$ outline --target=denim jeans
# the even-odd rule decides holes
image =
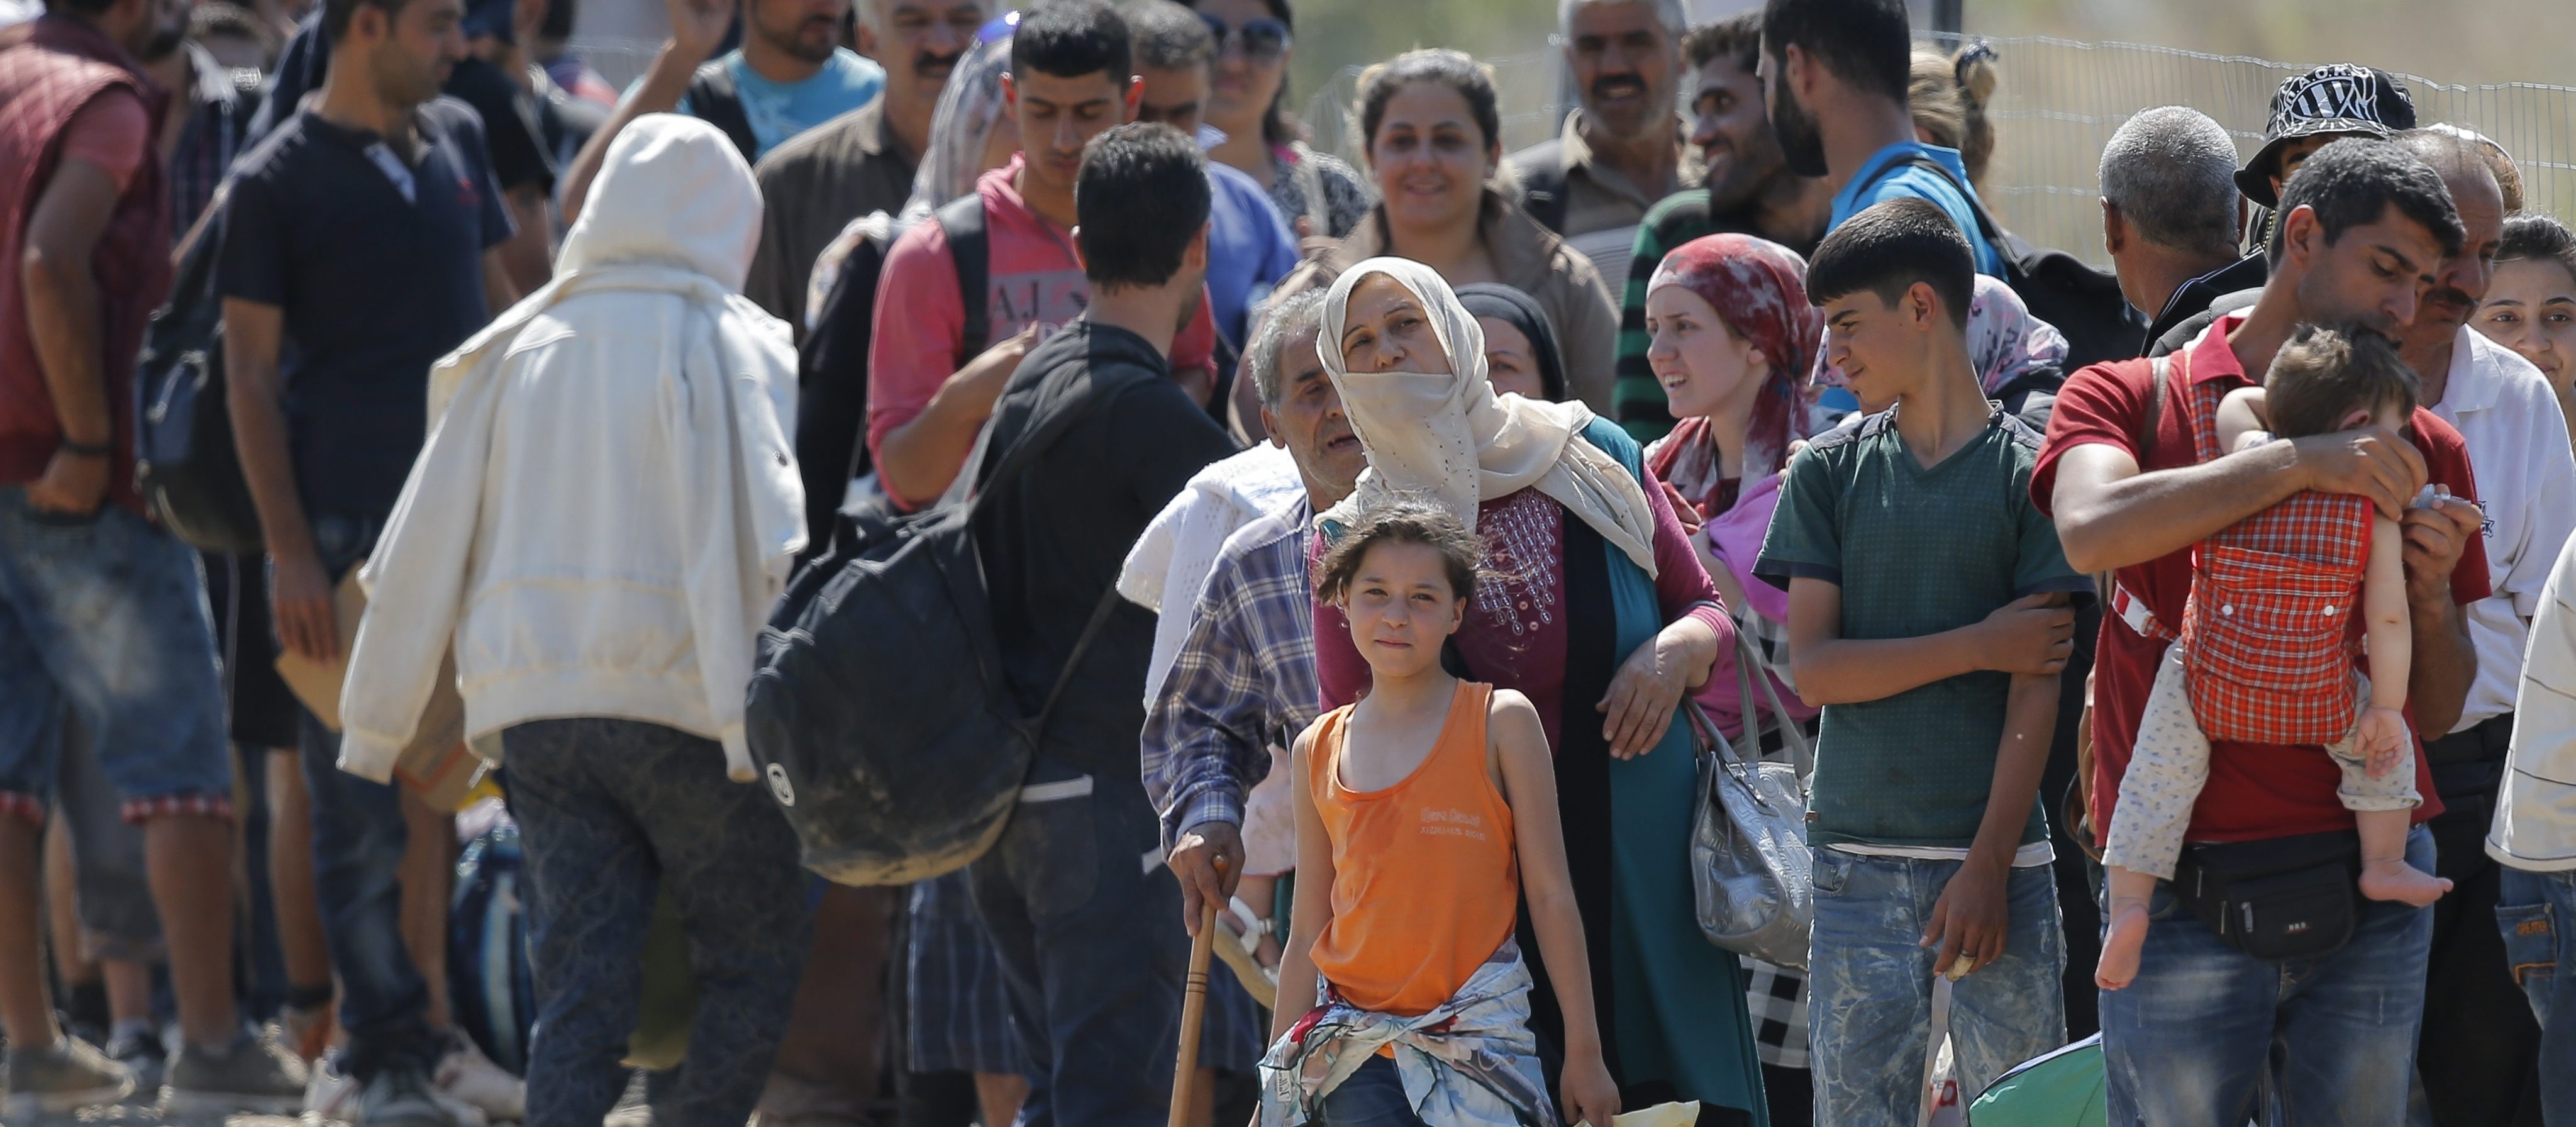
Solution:
[[[1821,847],[1813,849],[1812,876],[1816,897],[1808,983],[1810,1053],[1817,1121],[1843,1127],[1906,1127],[1916,1122],[1922,1101],[1937,948],[1920,945],[1935,904],[1962,862],[1857,855]],[[2008,929],[2004,956],[1955,982],[1949,1028],[1957,1081],[1963,1102],[1972,1100],[2003,1072],[2064,1043],[2064,1004],[2061,986],[2064,946],[2051,867],[2012,868],[2007,883]]]
[[[2538,1072],[2543,1118],[2550,1123],[2576,1123],[2576,999],[2576,945],[2576,871],[2532,872],[2501,865],[2498,903],[2495,913],[2510,970],[2525,993],[2542,1029]]]
[[[341,737],[299,706],[299,759],[310,797],[316,892],[332,965],[341,987],[340,1024],[349,1037],[339,1065],[344,1074],[364,1082],[392,1067],[431,1068],[443,1054],[446,1046],[427,1023],[429,992],[408,951],[400,929],[400,869],[408,838],[397,784],[373,782],[337,768]],[[318,514],[310,519],[316,548],[327,579],[334,583],[365,559],[381,529],[382,519]]]
[[[104,779],[122,799],[121,815],[130,822],[165,813],[232,814],[233,769],[224,731],[224,701],[205,592],[194,551],[132,511],[110,504],[90,516],[66,517],[39,512],[28,503],[26,486],[0,486],[0,814],[42,825],[54,790],[66,711],[88,732]]]
[[[1026,1127],[1152,1127],[1166,1120],[1189,940],[1180,923],[1180,892],[1175,878],[1160,863],[1160,821],[1136,780],[1096,780],[1043,758],[1032,771],[1032,784],[1054,784],[1046,801],[1023,798],[998,844],[971,867],[976,905],[1001,955],[1031,1087],[1025,1111]]]
[[[1423,1127],[1423,1119],[1414,1111],[1394,1060],[1374,1055],[1323,1098],[1319,1110],[1320,1127]]]
[[[2351,942],[2324,958],[2278,963],[2259,960],[2223,943],[2160,881],[2149,904],[2150,924],[2137,977],[2128,988],[2101,993],[2110,1124],[2239,1124],[2254,1116],[2267,1073],[2279,1107],[2278,1127],[2392,1127],[2405,1122],[2433,923],[2431,910],[2365,900]],[[2407,860],[2423,872],[2435,871],[2435,849],[2430,832],[2419,825],[2408,837]]]
[[[530,901],[526,907],[538,1011],[528,1070],[527,1127],[596,1127],[624,1093],[629,1073],[619,1062],[637,1025],[643,980],[642,950],[659,889],[669,889],[680,909],[698,998],[682,1067],[652,1090],[651,1103],[656,1127],[741,1127],[757,1104],[787,1023],[811,939],[811,912],[796,839],[764,787],[728,781],[722,748],[716,741],[632,719],[582,718],[527,722],[502,732],[510,808],[520,823]]]

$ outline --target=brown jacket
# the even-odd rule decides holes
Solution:
[[[1479,234],[1501,280],[1529,294],[1548,315],[1563,350],[1569,393],[1603,417],[1609,417],[1618,320],[1616,306],[1593,263],[1489,187],[1485,196]],[[1322,256],[1305,262],[1275,289],[1281,295],[1330,286],[1347,268],[1387,252],[1389,241],[1382,203],[1340,244]]]
[[[805,302],[809,275],[819,253],[853,221],[873,212],[900,213],[910,195],[917,160],[886,127],[882,96],[778,145],[755,168],[764,206],[761,235],[744,288],[745,297],[788,323],[797,342],[806,337]]]

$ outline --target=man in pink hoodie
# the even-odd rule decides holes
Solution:
[[[947,234],[940,222],[917,223],[889,252],[880,286],[869,364],[868,449],[885,493],[904,509],[926,506],[949,487],[1011,374],[1040,338],[1083,312],[1091,293],[1074,245],[1074,187],[1085,144],[1094,136],[1135,118],[1141,89],[1131,71],[1129,29],[1108,6],[1066,1],[1065,20],[1024,20],[1013,41],[1011,71],[1003,80],[1007,111],[1017,127],[1023,151],[979,180],[988,259],[987,347],[968,348],[965,304]],[[1171,369],[1197,399],[1213,369],[1214,325],[1205,303],[1173,344]]]

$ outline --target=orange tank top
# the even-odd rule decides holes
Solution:
[[[1322,717],[1309,757],[1307,784],[1332,847],[1335,869],[1331,921],[1314,943],[1311,956],[1319,973],[1351,1004],[1367,1011],[1417,1017],[1448,1001],[1515,930],[1519,887],[1512,812],[1488,771],[1487,720],[1491,685],[1461,682],[1434,748],[1408,777],[1385,789],[1360,793],[1343,786],[1341,766],[1351,708],[1347,706]]]

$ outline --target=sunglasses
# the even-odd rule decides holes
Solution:
[[[1199,16],[1215,37],[1218,55],[1222,55],[1231,47],[1238,48],[1249,58],[1264,61],[1279,58],[1293,42],[1290,29],[1284,21],[1269,17],[1258,18],[1247,22],[1240,28],[1232,28],[1221,18],[1203,13]]]

